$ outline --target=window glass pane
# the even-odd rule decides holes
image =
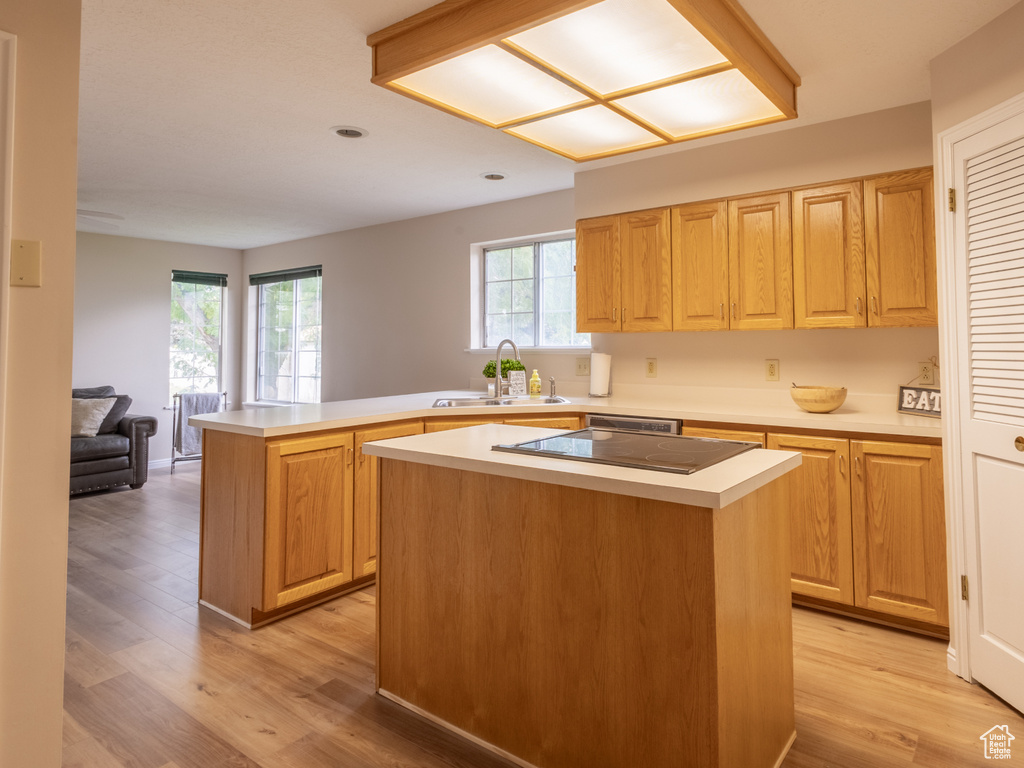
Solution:
[[[511,249],[486,250],[485,268],[487,281],[507,280],[511,278],[512,274],[511,261]]]
[[[565,240],[541,244],[542,273],[544,277],[566,276],[572,274],[573,256],[573,241]]]
[[[512,258],[513,264],[512,275],[513,279],[532,278],[534,275],[534,250],[532,245],[513,248]]]
[[[512,310],[512,290],[510,281],[487,284],[487,314],[507,313]]]
[[[524,312],[533,312],[534,306],[534,284],[533,280],[517,280],[512,283],[512,310],[517,313]]]
[[[502,339],[511,337],[512,320],[512,316],[507,314],[500,315],[488,315],[486,319],[486,334],[485,345],[490,346],[496,346]]]
[[[219,391],[221,339],[221,321],[223,290],[220,286],[199,285],[172,281],[170,316],[169,382],[171,395],[187,392],[214,392]]]
[[[534,318],[532,314],[516,314],[512,316],[513,320],[513,326],[512,339],[517,345],[530,346],[534,345]]]
[[[288,402],[319,402],[322,300],[322,280],[319,276],[259,285],[260,319],[257,365],[258,399]]]
[[[542,344],[552,346],[571,346],[573,333],[572,312],[565,311],[563,312],[551,312],[545,313],[542,330]]]
[[[545,279],[543,285],[543,297],[545,313],[550,312],[571,310],[574,303],[575,298],[572,294],[572,278],[568,277],[555,277]]]

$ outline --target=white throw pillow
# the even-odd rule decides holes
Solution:
[[[103,421],[116,402],[115,396],[110,398],[80,399],[72,398],[72,413],[71,436],[76,437],[95,437]]]

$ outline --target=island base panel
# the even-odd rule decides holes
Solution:
[[[720,766],[724,768],[772,768],[780,763],[794,736],[791,616],[789,598],[788,517],[771,507],[768,486],[720,511],[392,460],[384,460],[378,581],[378,690],[526,764],[549,768],[609,768],[625,766]]]

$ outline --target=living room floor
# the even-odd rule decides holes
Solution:
[[[70,502],[64,749],[63,768],[209,768],[225,766],[256,768],[484,768],[513,765],[374,694],[375,590],[371,586],[252,632],[197,604],[200,466],[195,463],[152,471],[144,488],[76,496]],[[968,684],[945,669],[945,642],[802,608],[793,608],[797,739],[782,768],[961,768],[986,765],[980,736],[998,724],[1021,738],[1020,757],[1006,763],[1024,762],[1024,718],[981,687]]]

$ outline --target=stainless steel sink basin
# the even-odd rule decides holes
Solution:
[[[524,405],[542,405],[565,404],[570,403],[568,399],[558,396],[553,397],[545,396],[539,398],[519,397],[477,397],[443,398],[435,401],[433,407],[437,408],[448,407],[470,407]]]

